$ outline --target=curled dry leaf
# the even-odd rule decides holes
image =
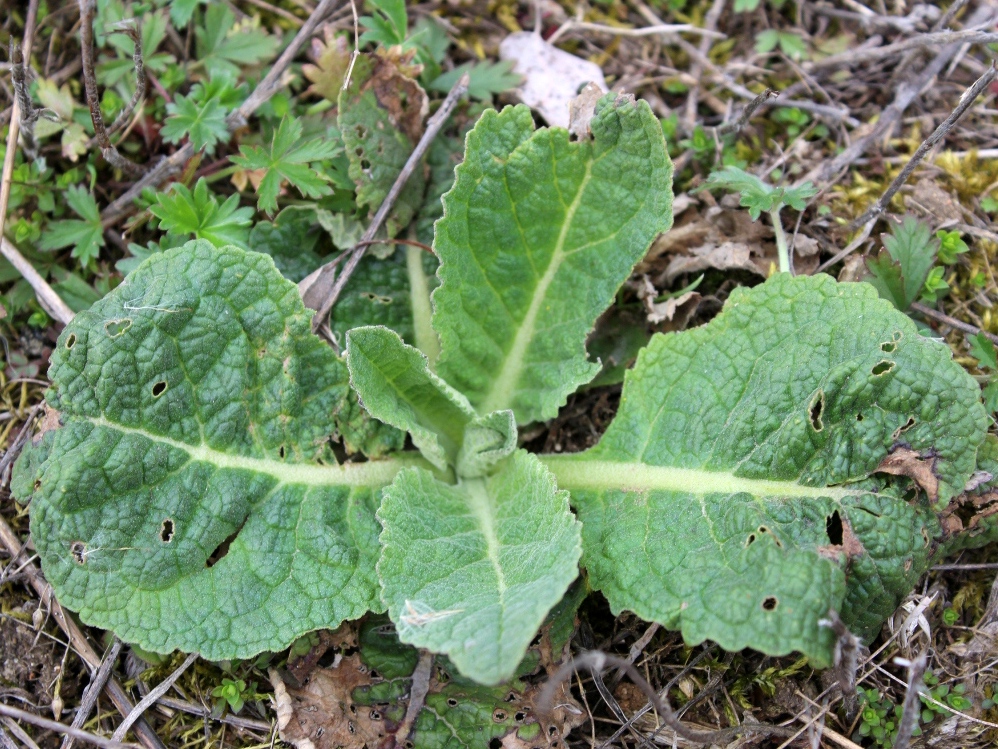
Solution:
[[[767,278],[778,266],[777,251],[772,238],[772,230],[760,221],[753,221],[745,210],[737,208],[727,208],[715,205],[700,211],[690,210],[684,214],[682,223],[657,239],[639,269],[651,274],[657,284],[668,286],[680,275],[700,273],[709,269],[728,270],[743,270]],[[797,273],[807,275],[815,270],[819,261],[817,243],[806,237],[798,236],[794,254],[794,267]]]
[[[877,467],[877,471],[897,476],[906,476],[914,480],[927,494],[931,502],[938,501],[939,479],[934,470],[935,457],[924,457],[917,452],[905,447],[898,447],[885,457]]]
[[[608,90],[602,70],[598,65],[559,49],[545,41],[541,36],[532,32],[519,32],[508,35],[500,45],[500,59],[515,61],[513,72],[522,76],[523,81],[517,91],[521,101],[537,111],[550,125],[568,128],[570,121],[570,105],[584,85],[591,82],[603,92]]]

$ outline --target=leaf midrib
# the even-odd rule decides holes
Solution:
[[[534,337],[537,317],[546,298],[548,289],[565,258],[564,246],[576,212],[579,207],[592,174],[593,160],[589,159],[586,165],[586,173],[580,184],[571,204],[567,209],[560,233],[547,268],[536,287],[529,307],[518,329],[504,360],[503,365],[481,405],[481,412],[485,413],[512,408],[518,383],[525,363],[524,358],[528,348]]]
[[[819,487],[805,485],[795,481],[756,479],[737,476],[730,472],[663,466],[652,466],[639,462],[581,459],[576,455],[539,455],[540,460],[556,477],[558,488],[572,491],[599,490],[615,490],[629,492],[670,491],[702,496],[709,494],[735,494],[744,493],[759,498],[827,498],[839,500],[868,493],[867,491],[840,487]]]
[[[409,459],[393,459],[336,465],[315,465],[296,463],[286,463],[275,459],[235,455],[212,448],[205,444],[193,445],[150,432],[140,428],[128,427],[112,422],[102,417],[83,417],[96,427],[106,428],[125,434],[139,436],[187,453],[192,461],[208,463],[222,469],[246,470],[272,477],[282,484],[316,486],[341,486],[377,488],[390,484],[399,471],[410,465],[426,465],[424,461],[414,456]]]

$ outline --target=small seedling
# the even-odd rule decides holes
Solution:
[[[802,212],[806,207],[806,201],[819,191],[809,182],[794,188],[771,186],[758,177],[736,166],[728,166],[721,170],[711,173],[701,189],[716,187],[740,193],[740,205],[747,207],[753,220],[757,220],[763,211],[768,214],[773,226],[778,253],[780,272],[790,272],[790,259],[787,239],[780,216],[782,208],[789,207]]]
[[[897,705],[875,688],[860,688],[858,690],[860,698],[860,722],[853,736],[854,741],[859,742],[865,739],[872,741],[874,746],[890,749],[893,745],[898,733],[898,728],[903,710],[901,706]],[[916,727],[913,735],[920,735],[920,729]]]
[[[933,268],[941,242],[932,236],[928,225],[908,215],[900,224],[892,226],[890,234],[883,235],[883,248],[876,257],[866,259],[867,276],[864,280],[872,284],[882,296],[904,312],[921,296],[926,295],[932,302],[948,288],[942,278],[943,268]]]
[[[244,680],[223,678],[221,684],[212,690],[211,695],[216,698],[213,705],[212,716],[218,718],[225,712],[226,706],[237,715],[242,709],[246,701],[255,698],[256,686],[255,682],[248,685]]]
[[[925,692],[919,696],[924,706],[920,716],[923,724],[930,723],[937,718],[944,719],[954,715],[945,705],[954,710],[965,711],[972,707],[972,703],[965,695],[967,686],[961,683],[951,686],[947,684],[941,684],[939,678],[929,669],[924,675]]]

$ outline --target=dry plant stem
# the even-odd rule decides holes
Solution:
[[[927,667],[927,659],[925,653],[921,653],[913,662],[906,662],[909,669],[909,677],[903,703],[903,711],[898,727],[898,734],[893,745],[895,749],[908,749],[914,728],[916,727],[920,711],[919,700],[919,689],[922,684],[922,679]],[[894,662],[900,662],[899,658]]]
[[[137,749],[136,745],[122,743],[116,740],[109,740],[103,737],[38,716],[32,713],[5,705],[0,702],[0,715],[4,715],[41,728],[59,733],[66,734],[104,749]]]
[[[365,252],[367,244],[373,239],[390,212],[411,175],[420,164],[425,153],[440,130],[446,122],[457,103],[467,93],[470,77],[466,72],[455,84],[436,112],[427,122],[425,131],[385,198],[364,234],[358,247],[350,250],[350,256],[344,267],[336,277],[329,292],[324,298],[309,294],[303,295],[306,306],[318,310],[312,321],[313,331],[317,331],[329,316],[330,311]],[[304,280],[302,284],[311,281],[313,289],[319,284],[313,283],[323,274],[324,266]]]
[[[434,659],[434,654],[426,650],[420,650],[417,665],[413,672],[407,709],[402,722],[396,732],[395,741],[396,745],[405,745],[413,728],[415,721],[425,704],[425,700],[429,690]]]
[[[836,635],[837,639],[834,651],[834,671],[842,697],[846,715],[846,722],[851,723],[855,718],[858,710],[857,687],[857,681],[859,650],[860,644],[858,638],[850,632],[841,619],[836,611],[830,609],[826,625],[831,627]]]
[[[0,727],[0,749],[18,749],[17,745],[13,741],[9,736],[4,728]]]
[[[905,111],[919,94],[924,90],[958,52],[961,44],[950,44],[939,51],[936,55],[914,79],[899,86],[893,102],[882,112],[870,132],[854,141],[843,151],[834,158],[812,169],[798,181],[798,185],[808,181],[821,185],[828,183],[834,175],[838,174],[847,168],[869,148],[894,127]],[[969,22],[973,24],[987,23],[995,17],[995,8],[983,5],[974,12]]]
[[[640,37],[652,35],[666,35],[682,33],[689,33],[706,37],[721,39],[726,38],[726,34],[710,29],[701,28],[691,24],[656,24],[651,26],[636,28],[626,28],[610,26],[573,19],[567,19],[547,41],[552,45],[561,37],[575,30],[588,31],[623,37]]]
[[[870,219],[878,217],[886,208],[892,198],[905,183],[929,151],[947,135],[957,122],[976,101],[977,97],[998,77],[998,69],[993,65],[964,93],[958,105],[952,112],[919,147],[874,206],[870,208],[850,224],[850,229],[855,229]]]
[[[133,58],[136,90],[127,106],[121,111],[108,130],[108,135],[112,134],[126,125],[139,103],[143,101],[145,97],[147,83],[142,52],[141,29],[137,21],[130,21],[120,29],[132,40],[134,45]]]
[[[989,332],[954,318],[919,302],[916,302],[911,304],[911,309],[925,316],[951,327],[973,335],[982,334],[994,343],[998,344],[998,336]]]
[[[208,719],[211,717],[211,709],[182,700],[166,697],[160,697],[157,704],[169,709],[176,710]],[[272,729],[272,725],[263,721],[240,717],[228,713],[217,719],[219,722],[239,728],[253,731],[269,733]]]
[[[700,88],[699,84],[691,87],[687,98],[684,116],[686,126],[691,132],[696,122]],[[711,46],[711,39],[705,36],[700,39],[697,49],[698,55],[689,73],[696,79],[700,79],[704,64]],[[714,31],[726,4],[726,0],[714,0],[704,19],[706,29]]]
[[[967,564],[947,564],[935,565],[930,569],[933,571],[966,571],[988,569],[998,569],[998,563],[969,563]]]
[[[750,723],[714,731],[697,731],[687,728],[678,718],[668,701],[661,698],[632,664],[625,659],[598,651],[589,651],[581,654],[563,664],[544,686],[537,703],[538,712],[544,722],[550,716],[555,690],[559,684],[569,678],[576,669],[582,668],[594,673],[608,667],[622,668],[633,683],[641,689],[667,726],[679,736],[691,742],[701,744],[722,744],[738,736],[749,733],[765,736],[791,736],[795,731],[784,727],[757,723]]]
[[[11,77],[14,89],[14,93],[20,110],[20,125],[25,143],[25,151],[31,159],[37,155],[37,144],[34,137],[34,128],[39,115],[38,111],[33,105],[29,95],[26,77],[25,60],[17,43],[11,38],[10,58],[11,62]]]
[[[987,44],[998,42],[998,33],[974,29],[957,31],[945,31],[925,33],[888,45],[866,49],[857,49],[832,56],[805,66],[806,70],[810,72],[846,65],[851,66],[870,62],[918,48],[928,48],[956,43],[961,44]]]
[[[296,34],[287,47],[247,99],[225,121],[230,132],[244,125],[249,117],[280,88],[282,77],[295,56],[303,45],[310,39],[338,0],[322,0],[308,20]],[[162,159],[151,169],[144,174],[124,193],[107,206],[102,212],[101,219],[105,228],[114,224],[134,209],[133,202],[146,187],[157,186],[178,172],[196,154],[193,145],[189,142],[170,156]]]
[[[36,743],[31,738],[21,727],[17,722],[10,718],[5,716],[0,716],[0,722],[7,726],[7,729],[21,742],[24,749],[40,749]]]
[[[112,644],[84,693],[72,723],[73,728],[79,729],[87,722],[101,692],[104,688],[115,664],[122,647],[122,642],[115,637]],[[74,735],[68,734],[63,739],[60,749],[71,749],[75,740]]]
[[[95,13],[95,0],[78,0],[80,12],[81,53],[83,78],[86,95],[97,142],[105,159],[114,167],[132,177],[140,177],[147,170],[122,156],[111,142],[104,123],[97,91],[97,85],[94,66],[94,56],[93,21]]]
[[[188,655],[182,664],[169,676],[148,693],[133,709],[116,729],[112,736],[112,740],[121,742],[131,727],[142,715],[148,709],[174,685],[178,678],[198,659],[199,654],[193,653]]]
[[[50,316],[65,324],[73,318],[74,314],[51,287],[12,243],[3,235],[11,186],[11,181],[18,139],[20,114],[20,104],[16,99],[12,106],[12,118],[9,127],[5,155],[0,183],[0,252],[7,259],[32,287],[41,305]],[[23,43],[23,59],[30,60],[30,56],[37,12],[38,0],[31,0],[27,13]]]
[[[34,564],[28,564],[23,570],[35,591],[43,603],[49,606],[53,618],[68,638],[73,649],[87,664],[93,670],[98,669],[102,661],[74,620],[68,617],[56,599],[51,587]],[[107,694],[121,715],[126,716],[132,711],[133,706],[125,691],[116,679],[110,678],[106,686]],[[143,718],[135,726],[135,734],[145,749],[167,749],[163,743]],[[6,547],[12,558],[16,558],[22,552],[22,547],[17,537],[4,519],[0,516],[0,544]]]
[[[688,662],[658,693],[664,700],[673,687],[702,660],[712,653],[712,648],[708,646]],[[645,706],[634,713],[625,724],[617,728],[613,735],[600,744],[599,749],[605,749],[614,744],[621,735],[641,717],[653,709],[653,704],[649,701]],[[624,669],[618,669],[617,673],[623,675]]]
[[[767,88],[746,106],[737,120],[722,125],[716,128],[716,134],[721,135],[739,132],[749,121],[757,109],[768,100],[779,95],[775,90]]]

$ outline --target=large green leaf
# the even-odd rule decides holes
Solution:
[[[14,486],[16,497],[31,501],[31,530],[46,574],[62,604],[79,611],[83,620],[157,652],[185,649],[212,659],[245,657],[266,649],[279,650],[303,633],[381,608],[375,571],[379,528],[375,516],[381,487],[390,482],[403,463],[394,460],[336,466],[328,445],[348,393],[347,368],[328,346],[310,333],[309,316],[294,285],[280,276],[269,257],[197,241],[153,256],[89,311],[78,314],[62,334],[51,358],[49,404],[60,412],[63,424],[19,459]]]
[[[601,100],[591,124],[593,141],[572,142],[567,131],[555,128],[535,131],[531,112],[524,105],[485,113],[467,138],[466,154],[453,188],[444,198],[445,216],[436,223],[435,248],[442,264],[438,272],[442,284],[433,296],[435,308],[433,323],[442,341],[438,372],[483,412],[513,408],[518,424],[553,417],[569,393],[595,376],[601,367],[586,359],[585,338],[655,237],[671,225],[671,166],[659,123],[645,103],[610,95]]]
[[[378,516],[384,527],[378,572],[383,588],[382,594],[401,641],[446,654],[463,674],[483,684],[495,684],[511,677],[548,611],[557,603],[578,573],[577,564],[581,552],[579,525],[569,510],[567,494],[556,490],[552,476],[532,454],[517,450],[487,478],[466,479],[455,485],[443,484],[422,468],[402,471],[386,492]]]
[[[619,413],[599,444],[584,454],[544,458],[572,499],[583,525],[585,560],[592,584],[606,594],[614,611],[632,610],[642,618],[682,630],[689,643],[711,638],[732,651],[748,646],[776,655],[798,649],[819,664],[829,663],[833,635],[817,623],[834,607],[860,636],[871,637],[927,567],[938,527],[929,499],[904,500],[899,484],[873,475],[890,454],[893,471],[917,475],[942,504],[961,489],[972,473],[987,424],[976,383],[955,363],[946,345],[920,336],[912,322],[864,284],[839,284],[826,276],[792,278],[782,273],[758,288],[735,290],[721,314],[702,329],[654,337],[626,378]]]

